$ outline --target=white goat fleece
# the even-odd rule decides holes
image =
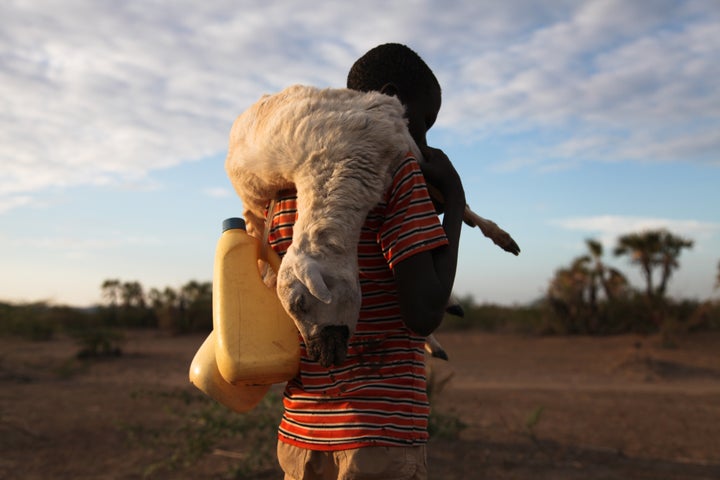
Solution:
[[[262,239],[267,205],[282,190],[295,187],[297,194],[297,216],[291,245],[282,261],[277,278],[277,293],[283,305],[293,319],[307,343],[318,336],[324,326],[347,325],[350,335],[355,331],[361,300],[357,261],[357,247],[361,227],[369,211],[380,202],[391,181],[394,170],[410,151],[420,160],[421,154],[408,131],[403,107],[397,98],[375,92],[365,93],[347,89],[319,89],[314,87],[295,85],[275,94],[264,96],[236,119],[231,130],[229,150],[225,166],[229,177],[244,206],[244,213],[250,234]]]

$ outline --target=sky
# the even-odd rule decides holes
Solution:
[[[369,49],[386,42],[404,43],[420,54],[434,71],[443,89],[442,110],[427,142],[447,152],[462,177],[469,206],[510,232],[523,250],[518,257],[499,250],[476,229],[463,228],[455,293],[482,303],[522,305],[542,297],[556,271],[587,251],[585,239],[602,240],[606,262],[627,274],[634,287],[644,286],[637,267],[611,253],[620,235],[662,227],[695,243],[682,253],[669,287],[672,296],[702,300],[720,296],[714,286],[720,255],[720,2],[713,0],[501,1],[365,0],[361,2],[299,1],[7,0],[0,3],[0,301],[88,306],[102,302],[101,285],[107,279],[138,281],[146,288],[179,288],[190,280],[211,281],[215,248],[224,218],[242,215],[242,206],[223,169],[232,121],[262,95],[296,84],[343,88],[350,65]]]

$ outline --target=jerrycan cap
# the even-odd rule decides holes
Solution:
[[[223,232],[232,229],[239,229],[246,230],[246,225],[244,219],[239,217],[230,217],[232,218],[227,218],[223,221],[222,226]]]

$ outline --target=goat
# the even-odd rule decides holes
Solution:
[[[408,131],[403,106],[397,98],[375,92],[364,93],[347,89],[321,89],[296,84],[273,95],[265,95],[237,118],[232,126],[225,168],[235,190],[242,200],[249,233],[262,239],[267,204],[282,190],[295,187],[297,194],[297,215],[292,242],[277,273],[277,292],[282,304],[293,319],[313,358],[328,366],[343,359],[347,349],[347,332],[354,333],[361,301],[357,261],[357,246],[361,227],[370,209],[380,202],[383,194],[390,184],[393,169],[410,151],[420,160],[420,152]],[[476,215],[467,207],[465,223],[479,227],[499,245],[516,254],[520,251],[512,238],[493,223]]]

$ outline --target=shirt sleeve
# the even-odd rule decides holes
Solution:
[[[385,220],[379,232],[379,240],[382,247],[383,254],[391,268],[406,259],[418,253],[434,249],[448,244],[448,241],[429,195],[426,184],[418,163],[413,156],[409,156],[401,164],[394,173],[392,185],[388,193]]]

